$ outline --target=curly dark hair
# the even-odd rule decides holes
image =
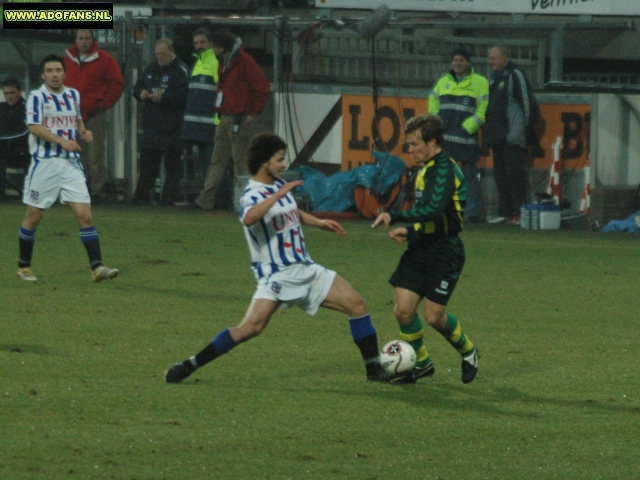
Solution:
[[[256,134],[250,141],[246,156],[247,166],[251,175],[256,175],[263,164],[268,162],[279,150],[286,150],[287,144],[277,135],[270,133]]]
[[[224,29],[215,31],[211,35],[211,44],[215,47],[219,47],[223,48],[224,52],[229,52],[232,50],[236,40],[236,36],[228,30]]]

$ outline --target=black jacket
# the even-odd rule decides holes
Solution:
[[[517,69],[513,63],[509,61],[503,71],[493,75],[490,83],[489,94],[489,102],[486,113],[486,121],[482,133],[484,143],[490,146],[507,144],[511,145],[530,146],[536,145],[539,141],[534,131],[534,127],[540,119],[540,109],[528,80],[521,71]]]
[[[26,123],[26,101],[22,97],[16,105],[11,106],[6,102],[0,103],[0,163],[4,162],[6,167],[15,168],[27,168],[29,164],[30,160],[28,145],[28,139],[29,129]]]
[[[181,147],[181,135],[185,108],[187,104],[189,75],[185,64],[176,57],[168,66],[161,66],[155,61],[148,65],[134,87],[133,97],[145,104],[142,113],[142,124],[143,132],[141,143],[142,148],[153,148],[160,149]],[[143,102],[140,97],[141,91],[146,90],[153,94],[157,89],[162,89],[162,100],[158,103],[148,100]]]
[[[0,139],[8,139],[22,136],[30,132],[26,122],[26,103],[24,99],[20,98],[17,104],[11,107],[7,102],[0,102]]]

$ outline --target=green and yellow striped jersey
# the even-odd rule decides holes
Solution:
[[[406,222],[409,231],[408,240],[425,235],[447,235],[460,232],[463,227],[464,209],[466,201],[466,186],[463,174],[455,161],[444,152],[440,152],[432,158],[419,170],[415,180],[415,203],[410,210],[389,212],[393,223]]]

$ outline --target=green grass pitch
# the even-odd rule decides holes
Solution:
[[[70,209],[58,206],[48,211],[36,235],[33,269],[40,281],[32,284],[17,279],[18,228],[25,212],[22,204],[1,203],[0,321],[0,479],[385,479],[639,479],[638,438],[640,407],[638,286],[640,245],[634,235],[563,231],[525,231],[511,226],[473,226],[461,234],[468,254],[465,269],[449,307],[481,352],[479,377],[468,386],[460,382],[460,356],[433,330],[427,329],[425,342],[436,364],[436,375],[415,385],[395,386],[368,383],[345,316],[325,309],[312,318],[295,308],[277,313],[264,333],[195,373],[182,385],[165,385],[162,374],[170,365],[199,351],[219,330],[239,323],[255,287],[239,219],[229,213],[208,215],[171,208],[98,206],[93,209],[106,265],[121,269],[119,278],[94,285]],[[344,276],[368,300],[381,345],[399,336],[393,313],[393,290],[387,281],[403,249],[367,222],[347,222],[345,238],[308,227],[304,228],[312,258]]]

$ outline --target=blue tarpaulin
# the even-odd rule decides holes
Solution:
[[[640,224],[640,211],[633,214],[627,218],[623,220],[613,220],[608,223],[602,230],[602,232],[619,232],[640,233],[639,222]]]
[[[368,188],[378,195],[383,195],[399,181],[402,173],[407,167],[406,163],[399,157],[380,152],[372,152],[376,163],[368,164],[355,168],[347,172],[341,172],[328,176],[317,170],[307,166],[303,166],[296,169],[303,177],[304,184],[300,188],[301,192],[308,195],[313,211],[342,212],[346,211],[355,205],[354,195],[356,188],[363,187]]]

